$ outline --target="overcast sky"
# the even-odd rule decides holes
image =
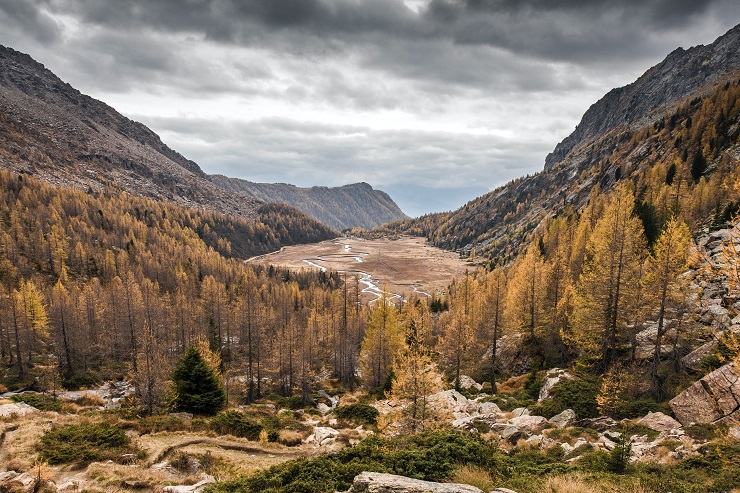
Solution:
[[[428,187],[493,187],[516,177],[541,170],[547,153],[574,129],[584,111],[611,88],[628,84],[676,48],[710,43],[740,21],[740,2],[733,0],[266,0],[0,0],[0,43],[30,54],[71,85],[151,127],[167,144],[198,163],[207,173],[221,173],[254,181],[287,182],[301,186],[334,185],[363,181],[376,185],[411,183]]]

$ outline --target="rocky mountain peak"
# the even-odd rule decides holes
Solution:
[[[587,110],[574,132],[558,144],[552,153],[548,154],[545,161],[545,169],[549,169],[575,151],[585,146],[619,126],[636,124],[649,117],[656,108],[668,106],[735,71],[740,70],[740,24],[707,46],[699,45],[686,50],[679,48],[670,53],[663,61],[651,68],[633,83],[610,91]]]

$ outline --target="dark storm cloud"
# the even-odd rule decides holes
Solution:
[[[50,44],[58,40],[61,32],[60,26],[47,14],[40,10],[39,5],[34,5],[28,2],[13,0],[0,0],[0,25],[6,34],[12,34],[13,31],[31,35],[39,42],[45,44]]]
[[[612,87],[628,83],[677,47],[709,42],[740,21],[740,2],[733,0],[443,0],[405,2],[401,0],[81,0],[0,0],[0,42],[31,54],[72,85],[133,114],[163,136],[164,141],[208,170],[255,180],[292,182],[301,185],[337,185],[359,179],[374,183],[419,183],[428,186],[496,185],[541,168],[546,154],[574,128],[584,110]]]

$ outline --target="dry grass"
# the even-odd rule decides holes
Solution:
[[[568,476],[551,476],[546,479],[541,490],[542,493],[648,493],[648,490],[637,484],[629,486],[621,487],[607,481],[601,481],[597,482],[589,481],[585,481],[581,475],[576,474],[572,474]]]
[[[297,431],[293,430],[281,430],[278,440],[278,443],[291,447],[300,445],[307,434]]]
[[[75,404],[81,407],[100,407],[105,405],[104,401],[99,395],[92,393],[87,393],[74,400]]]
[[[468,465],[457,469],[449,482],[465,484],[477,487],[485,492],[493,490],[496,486],[488,472],[478,466]]]
[[[511,393],[515,392],[524,388],[525,384],[529,377],[529,374],[525,374],[518,376],[512,377],[505,381],[498,384],[497,387],[497,391],[501,393]]]

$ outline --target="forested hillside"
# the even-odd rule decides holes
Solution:
[[[207,337],[226,354],[241,352],[247,342],[245,324],[260,324],[260,331],[288,329],[287,321],[305,319],[315,303],[323,308],[338,280],[320,273],[290,274],[281,271],[252,269],[235,258],[263,253],[297,241],[318,241],[333,236],[333,232],[303,215],[297,216],[285,206],[273,203],[260,208],[258,221],[205,212],[118,192],[108,194],[57,188],[39,182],[32,177],[0,171],[2,196],[0,214],[0,281],[2,285],[1,353],[4,384],[24,385],[40,376],[34,367],[57,368],[67,383],[121,373],[118,364],[128,364],[137,371],[137,358],[161,355],[164,362],[177,357],[194,340]],[[260,355],[262,371],[273,370],[266,352],[279,351],[272,345],[277,339],[298,347],[307,338],[294,332],[288,337],[261,331],[259,348],[249,346]],[[272,315],[279,311],[278,298],[292,307],[280,317]],[[252,303],[246,313],[244,303]]]

